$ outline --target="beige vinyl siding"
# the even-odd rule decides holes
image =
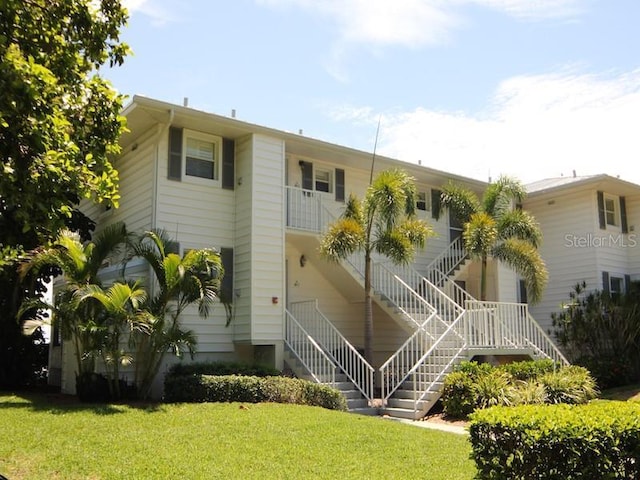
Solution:
[[[629,233],[627,237],[628,246],[627,250],[628,256],[629,273],[633,281],[640,281],[640,196],[626,197],[626,203],[627,217],[629,229]]]
[[[252,253],[252,326],[251,339],[254,344],[282,340],[282,334],[284,311],[284,185],[284,144],[282,140],[267,137],[263,135],[253,135],[254,150],[252,184],[253,199],[251,207],[252,219],[251,249]],[[272,298],[277,298],[277,304],[273,303]]]
[[[583,238],[599,234],[597,208],[595,192],[589,191],[570,192],[557,198],[547,197],[526,201],[524,208],[532,213],[541,226],[543,233],[543,241],[540,251],[549,272],[549,281],[540,304],[530,305],[530,312],[546,331],[551,327],[551,314],[560,310],[561,304],[567,302],[569,293],[578,282],[585,281],[590,289],[601,288],[597,259],[599,255],[594,246],[581,244]]]
[[[237,319],[234,326],[235,340],[242,343],[265,344],[282,341],[282,323],[284,315],[284,205],[283,183],[284,175],[284,141],[260,135],[253,135],[236,142],[237,176],[242,179],[242,185],[237,187],[236,243],[236,262],[235,281],[241,295],[238,301]]]
[[[250,342],[251,328],[252,296],[251,273],[251,237],[252,215],[251,209],[252,195],[252,169],[253,147],[252,137],[250,135],[236,140],[236,174],[239,183],[236,188],[236,213],[234,221],[235,229],[235,262],[234,281],[236,293],[235,304],[235,317],[233,321],[234,339],[241,342]]]

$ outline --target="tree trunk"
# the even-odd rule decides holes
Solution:
[[[373,316],[371,290],[371,256],[369,251],[365,251],[365,277],[364,281],[365,285],[365,310],[364,333],[364,357],[370,365],[373,365]]]
[[[480,301],[486,301],[487,276],[487,255],[483,253],[481,264],[481,284]]]

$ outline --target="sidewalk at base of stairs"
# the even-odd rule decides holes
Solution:
[[[468,431],[466,427],[455,425],[450,425],[445,423],[429,421],[430,420],[422,421],[417,421],[405,419],[389,417],[382,417],[386,420],[390,420],[418,427],[424,428],[428,428],[447,432],[452,433],[464,435],[468,435]]]

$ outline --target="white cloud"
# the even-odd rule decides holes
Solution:
[[[122,3],[124,7],[128,9],[130,15],[137,13],[142,14],[150,18],[152,25],[159,27],[163,26],[175,20],[176,19],[176,15],[162,5],[156,0],[123,0]]]
[[[337,25],[340,33],[339,41],[350,43],[362,43],[370,45],[398,45],[408,47],[440,44],[448,40],[452,31],[464,24],[462,7],[473,5],[493,9],[522,20],[536,20],[558,17],[569,17],[579,13],[579,0],[391,0],[256,0],[257,4],[280,8],[295,7],[327,17]]]
[[[519,19],[533,21],[554,18],[571,18],[579,15],[584,7],[584,1],[574,0],[460,0],[462,1],[476,4],[480,6],[490,8],[502,12]]]
[[[273,8],[287,8],[296,7],[315,15],[321,15],[337,28],[338,33],[325,63],[326,70],[336,79],[343,82],[348,81],[348,70],[346,66],[355,46],[362,46],[371,49],[387,46],[399,46],[407,48],[442,45],[450,41],[453,32],[468,22],[464,14],[464,8],[473,5],[496,10],[523,21],[535,21],[553,18],[572,18],[580,13],[578,5],[582,0],[255,0],[257,4]]]
[[[640,138],[637,134],[637,126],[640,122],[640,69],[624,73],[595,75],[567,72],[560,74],[513,77],[498,86],[492,102],[483,112],[472,114],[461,112],[441,112],[420,108],[407,112],[383,115],[379,147],[379,153],[413,162],[422,161],[423,165],[484,180],[502,174],[514,175],[527,182],[543,178],[571,174],[574,168],[579,175],[606,173],[640,184],[640,170],[637,166],[640,153]],[[356,123],[361,123],[367,110],[359,108],[353,118]],[[377,122],[378,114],[371,112],[368,122]],[[347,109],[341,111],[342,118],[347,118]]]

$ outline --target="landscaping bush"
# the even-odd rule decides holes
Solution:
[[[202,375],[198,374],[178,375],[166,375],[165,382],[165,401],[170,402],[241,402],[254,403],[265,402],[288,403],[316,406],[337,410],[347,410],[346,401],[341,392],[330,387],[299,379],[283,377],[265,377],[230,375]]]
[[[442,399],[443,409],[446,415],[456,418],[465,418],[476,409],[476,391],[474,387],[476,381],[479,377],[485,375],[494,369],[490,364],[473,362],[463,362],[457,367],[456,371],[447,376],[444,383]]]
[[[544,385],[547,393],[548,403],[557,403],[580,404],[585,403],[597,397],[598,391],[594,380],[587,369],[576,365],[564,367],[554,372],[546,373],[539,378],[539,382]]]
[[[172,366],[169,371],[168,375],[187,375],[191,374],[208,375],[238,375],[262,377],[271,376],[276,376],[280,375],[280,371],[272,367],[258,364],[248,364],[237,362],[202,362],[198,363],[179,363]]]
[[[510,405],[512,401],[513,380],[511,376],[498,368],[476,377],[473,388],[475,395],[475,408],[486,408],[497,405]]]
[[[515,362],[502,365],[497,368],[509,374],[516,380],[528,381],[529,380],[534,379],[546,373],[552,372],[561,367],[560,365],[550,359],[542,359],[540,360],[531,360]]]
[[[494,367],[488,364],[478,364],[474,362],[463,362],[456,371],[448,375],[444,383],[442,401],[444,414],[456,418],[465,418],[474,410],[499,405],[510,405],[552,403],[566,403],[577,404],[584,403],[596,397],[598,392],[594,380],[586,368],[575,366],[558,367],[552,360],[537,360],[533,361],[518,362],[498,367]]]
[[[471,414],[470,439],[473,448],[472,455],[478,470],[477,479],[525,479],[542,478],[552,480],[595,479],[640,479],[640,404],[623,402],[593,402],[586,405],[529,405],[514,407],[494,407]]]
[[[640,381],[640,304],[640,283],[632,282],[626,294],[613,294],[603,291],[588,291],[586,283],[582,282],[570,292],[568,304],[560,312],[552,314],[553,334],[571,362],[588,368],[597,381],[599,388],[605,389]]]

